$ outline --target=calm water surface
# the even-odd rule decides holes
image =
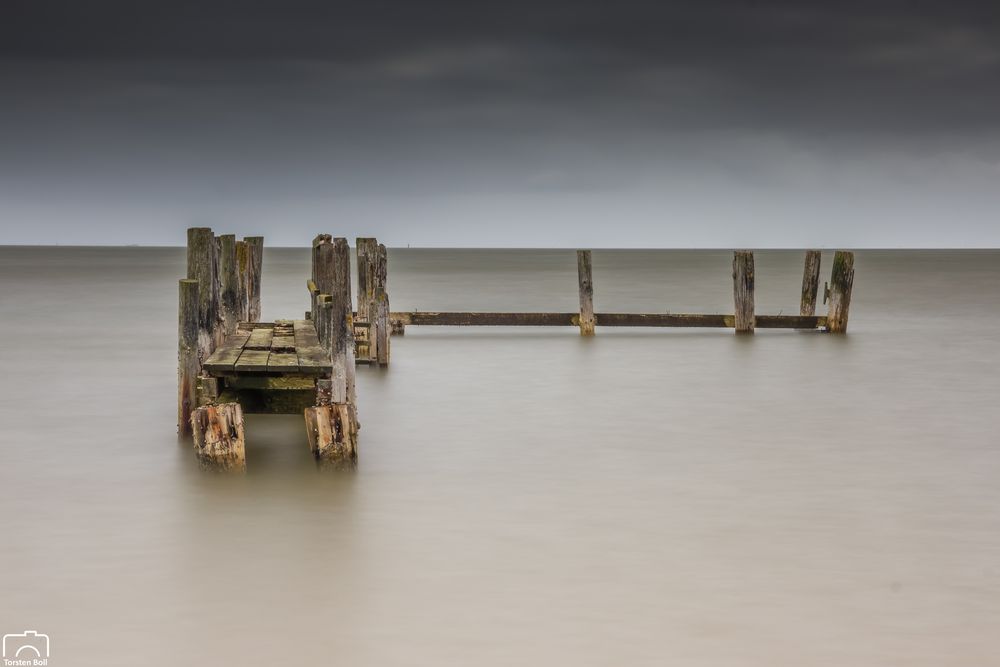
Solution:
[[[393,341],[391,369],[359,368],[360,466],[355,474],[320,475],[311,464],[301,416],[249,416],[246,477],[203,475],[175,433],[176,289],[185,267],[183,249],[41,249],[0,247],[0,328],[3,338],[0,431],[0,632],[35,630],[51,635],[52,665],[302,664],[387,665],[989,665],[1000,659],[1000,252],[860,252],[848,337],[765,330],[748,339],[713,330],[602,330],[586,341],[572,329],[411,328]],[[394,310],[576,310],[574,252],[392,250],[388,288]],[[732,312],[729,252],[594,251],[596,309],[615,311]],[[307,303],[308,251],[272,248],[265,253],[263,317],[300,317]],[[797,313],[801,253],[757,253],[758,312]]]

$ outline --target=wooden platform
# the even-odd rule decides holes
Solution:
[[[279,320],[272,323],[240,323],[235,333],[231,334],[204,362],[203,369],[213,376],[263,375],[268,376],[303,376],[314,377],[328,375],[332,372],[332,363],[329,353],[322,348],[312,322],[305,320]]]

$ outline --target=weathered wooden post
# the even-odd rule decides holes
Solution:
[[[845,333],[847,329],[854,275],[854,252],[837,251],[834,257],[830,285],[829,309],[827,323],[828,331],[832,333]]]
[[[262,262],[264,237],[245,237],[244,241],[247,245],[249,254],[248,261],[247,281],[248,307],[247,320],[251,322],[259,322],[261,315],[261,296]]]
[[[370,322],[371,318],[370,310],[374,299],[375,275],[375,266],[377,250],[377,239],[368,237],[357,237],[356,242],[356,247],[358,274],[357,299],[357,319],[361,322]]]
[[[310,450],[321,468],[352,469],[356,466],[357,456],[357,429],[350,405],[343,403],[332,403],[304,409],[304,413]]]
[[[188,438],[191,434],[191,413],[196,408],[197,398],[197,377],[200,369],[199,354],[199,281],[190,279],[181,279],[179,283],[178,363],[178,435]]]
[[[223,337],[235,331],[239,319],[238,290],[239,276],[236,261],[236,238],[232,233],[218,236],[220,296]]]
[[[595,334],[595,321],[593,301],[592,263],[590,250],[577,250],[578,277],[580,310],[579,315],[579,324],[580,334],[586,336]]]
[[[375,250],[374,265],[373,302],[369,305],[370,311],[371,325],[369,329],[370,335],[370,359],[375,360],[378,365],[385,366],[389,364],[389,302],[387,294],[387,254],[386,247],[382,244],[378,244]]]
[[[333,285],[331,293],[332,307],[330,344],[331,356],[335,373],[334,377],[335,383],[341,368],[344,381],[344,402],[356,407],[356,383],[354,326],[352,300],[350,260],[350,249],[346,238],[339,237],[334,240],[334,265]],[[334,396],[339,396],[340,388],[334,387]]]
[[[237,283],[236,287],[237,317],[238,322],[250,321],[248,316],[249,310],[249,251],[249,245],[244,241],[236,241],[235,253],[236,252]]]
[[[198,293],[198,346],[199,362],[204,361],[214,349],[214,334],[216,326],[218,303],[218,295],[215,289],[215,240],[211,228],[188,228],[187,233],[187,279],[196,280],[199,286]]]
[[[245,471],[245,436],[242,409],[237,402],[198,407],[191,415],[191,423],[194,439],[194,446],[198,460],[204,468],[219,471]]]
[[[754,259],[752,251],[734,251],[733,269],[735,312],[735,329],[737,334],[753,334],[755,326],[754,280]]]
[[[821,252],[817,250],[809,250],[806,252],[801,292],[800,316],[814,316],[819,285],[821,258]]]
[[[384,291],[379,291],[376,295],[374,310],[375,314],[374,322],[375,326],[375,338],[376,358],[379,366],[388,366],[390,355],[390,342],[389,303],[387,295]]]

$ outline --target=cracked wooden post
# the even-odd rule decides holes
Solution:
[[[247,294],[248,311],[247,316],[247,322],[259,322],[261,315],[261,296],[262,262],[264,237],[245,237],[244,241],[248,249]]]
[[[215,404],[197,408],[191,415],[191,424],[193,432],[196,455],[203,468],[210,470],[242,472],[246,470],[245,451],[245,436],[242,409],[238,403]]]
[[[381,366],[388,366],[390,353],[389,346],[389,300],[387,294],[387,254],[386,247],[382,244],[378,244],[375,250],[375,256],[373,276],[374,280],[374,294],[373,301],[370,305],[371,326],[369,330],[371,339],[370,358]]]
[[[197,406],[197,385],[200,366],[199,359],[199,281],[190,279],[181,279],[179,283],[178,361],[178,436],[191,437],[191,413]]]
[[[580,335],[587,336],[595,334],[595,319],[593,303],[593,288],[591,254],[591,250],[577,250],[577,260],[580,308],[579,315],[579,323]]]
[[[344,380],[344,401],[352,406],[352,414],[356,407],[356,380],[354,326],[351,283],[350,248],[345,237],[334,238],[333,285],[331,293],[332,303],[330,346],[336,381],[338,371],[342,373]],[[333,392],[338,396],[339,389],[335,387]]]
[[[326,259],[319,256],[327,251],[321,250],[321,246],[328,245],[332,242],[332,237],[328,234],[319,234],[314,239],[312,243],[311,258],[311,268],[310,279],[312,283],[310,290],[315,296],[324,291],[319,289],[317,280],[321,264],[328,265]],[[311,308],[312,316],[315,317],[316,302],[314,298],[311,303]]]
[[[837,251],[834,257],[830,285],[829,308],[827,323],[828,331],[832,333],[845,333],[847,329],[854,275],[854,252]]]
[[[387,295],[384,291],[379,291],[376,295],[376,299],[374,308],[375,314],[374,322],[375,326],[375,344],[377,361],[378,365],[383,367],[388,366],[390,355],[390,342],[389,303]]]
[[[357,318],[359,322],[370,322],[371,316],[370,312],[374,299],[375,275],[375,266],[377,250],[377,239],[369,237],[357,237],[356,242],[357,265],[358,271],[357,300]]]
[[[805,316],[814,316],[819,285],[821,258],[821,252],[817,250],[808,250],[806,252],[801,292],[800,315]]]
[[[754,280],[754,259],[752,251],[734,251],[733,268],[735,315],[735,329],[737,334],[753,334],[755,326]]]
[[[357,430],[350,406],[343,403],[305,408],[304,415],[310,449],[320,468],[351,469],[355,468],[357,459]]]
[[[249,312],[249,293],[248,289],[250,265],[249,267],[250,253],[248,244],[244,241],[236,241],[235,248],[235,255],[237,274],[236,294],[237,312],[237,322],[243,322],[250,321],[248,316]]]
[[[220,306],[223,338],[235,330],[239,320],[238,289],[239,276],[236,260],[236,240],[233,234],[218,235],[218,247],[219,253],[218,268],[220,287]]]
[[[188,228],[187,233],[187,279],[198,281],[198,346],[199,362],[203,361],[211,354],[215,347],[215,333],[218,303],[215,288],[215,241],[211,228]]]

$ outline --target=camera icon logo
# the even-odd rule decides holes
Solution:
[[[49,655],[49,636],[32,630],[28,630],[21,633],[7,634],[3,636],[3,657],[9,659],[20,658],[24,659],[37,658],[47,659]]]

